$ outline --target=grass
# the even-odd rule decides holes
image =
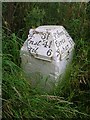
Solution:
[[[52,119],[56,120],[59,119],[63,120],[72,119],[78,120],[83,119],[81,120],[86,120],[90,119],[90,82],[88,74],[89,74],[88,64],[90,62],[88,58],[89,54],[89,42],[90,38],[88,36],[88,26],[89,21],[87,16],[89,14],[88,11],[86,15],[86,12],[87,4],[81,4],[83,3],[78,4],[72,3],[74,4],[49,4],[45,3],[45,5],[41,3],[39,4],[33,3],[33,6],[36,7],[35,9],[31,8],[31,13],[27,12],[28,15],[24,17],[25,21],[23,30],[18,31],[18,27],[14,29],[12,26],[12,32],[3,22],[3,33],[2,37],[3,37],[2,41],[3,47],[2,46],[3,51],[2,60],[3,78],[2,87],[3,97],[2,95],[3,107],[3,115],[2,115],[4,119],[11,120],[19,118],[21,120],[25,118],[30,119],[35,119],[33,118],[45,120],[48,119]],[[48,12],[49,10],[52,11],[52,8],[55,9],[58,8],[57,23],[57,24],[61,24],[65,26],[73,38],[75,42],[75,50],[73,59],[72,63],[67,70],[65,76],[62,81],[62,82],[59,83],[57,87],[52,94],[48,94],[46,93],[42,94],[39,89],[40,88],[33,89],[30,84],[26,79],[23,71],[20,66],[21,61],[20,60],[20,54],[19,52],[25,37],[27,35],[24,30],[28,30],[27,26],[31,27],[31,26],[35,27],[41,24],[43,24],[47,21],[47,24],[54,24],[52,23],[56,21],[56,18],[54,19],[52,12]],[[23,7],[25,7],[24,4],[19,3],[17,4],[17,8],[15,8],[13,20],[15,19],[17,24],[18,19],[16,19],[18,14],[17,10],[22,8],[21,7],[19,8],[18,5]],[[32,23],[31,24],[28,20],[29,15],[32,19]],[[35,18],[34,22],[33,24],[34,15],[37,14],[37,10],[39,10],[38,14]],[[41,23],[40,22],[40,18],[38,22],[37,21],[39,16],[39,14],[42,19]],[[29,8],[27,4],[26,7],[25,11],[30,9]],[[4,17],[6,18],[5,10],[3,10]],[[75,11],[74,12],[70,12],[70,8]],[[47,16],[51,15],[51,20],[50,18],[46,18]],[[20,31],[23,31],[22,37]],[[70,15],[72,19],[73,20],[70,19],[69,21]],[[43,14],[41,11],[43,8]],[[59,13],[61,17],[59,19]],[[77,14],[78,12],[78,16],[77,18]],[[4,7],[6,4],[5,2]],[[23,17],[22,14],[21,17]],[[21,25],[20,22],[19,25]],[[5,8],[6,9],[7,5]]]
[[[79,116],[79,118],[88,118],[89,116],[85,113],[79,111],[76,105],[74,105],[74,103],[69,100],[67,102],[64,97],[60,97],[60,95],[52,95],[44,94],[46,95],[38,94],[33,88],[32,90],[29,84],[25,79],[22,74],[18,72],[17,74],[12,74],[8,75],[6,72],[5,77],[5,78],[9,78],[6,80],[3,78],[3,111],[3,115],[5,118],[12,119],[17,118],[21,119],[26,118],[30,119],[31,118],[37,118],[46,119],[50,118],[55,119],[62,118],[60,119],[75,118],[73,117],[78,118],[78,114]],[[5,99],[6,98],[8,99]]]

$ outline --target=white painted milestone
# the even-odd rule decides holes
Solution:
[[[51,90],[57,83],[58,85],[59,77],[61,81],[62,76],[64,76],[65,71],[67,67],[68,66],[69,66],[71,60],[72,60],[74,45],[75,44],[70,36],[63,26],[47,25],[43,26],[40,26],[35,29],[31,29],[29,30],[29,34],[27,39],[24,43],[21,49],[20,54],[22,63],[21,63],[23,70],[24,70],[28,80],[31,82],[32,86],[38,86],[40,89],[40,87],[47,91]],[[37,73],[39,73],[45,78],[41,79],[41,78],[36,80],[37,76]],[[35,77],[36,75],[36,79]],[[47,79],[48,77],[48,81]]]

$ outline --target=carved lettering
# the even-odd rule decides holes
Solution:
[[[62,47],[61,54],[62,54],[69,49],[69,45],[67,43],[67,45]]]
[[[30,47],[29,50],[31,53],[37,53],[37,51],[39,47],[35,48]]]
[[[58,48],[56,52],[57,53],[57,57],[60,57],[60,52]]]
[[[55,43],[57,47],[59,47],[59,43],[56,39]]]
[[[40,45],[41,41],[37,42],[36,41],[33,45],[41,46]]]
[[[57,41],[56,39],[55,43],[58,48],[59,47],[63,44],[65,43],[65,39],[60,40],[62,41]]]
[[[64,35],[64,32],[63,31],[59,32],[57,29],[56,33],[53,33],[55,39],[59,38],[60,36]]]
[[[29,41],[29,44],[33,45],[34,43],[34,41]]]
[[[71,45],[72,47],[73,43],[73,42],[70,38],[69,42]]]

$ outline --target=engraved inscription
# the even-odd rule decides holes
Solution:
[[[35,48],[30,47],[29,50],[31,53],[37,53],[37,51],[39,47]]]
[[[62,47],[61,54],[64,54],[66,50],[67,51],[69,49],[69,45],[67,43],[67,45]]]
[[[47,41],[50,35],[50,33],[46,32],[47,33],[42,33],[41,35],[41,39],[45,40],[46,39]]]
[[[57,41],[56,39],[55,43],[58,48],[59,47],[63,44],[65,43],[65,39],[60,40],[62,41]]]
[[[52,49],[50,49],[47,51],[47,55],[50,56],[51,56],[52,52]]]
[[[54,52],[55,54],[55,55],[59,60],[59,58],[63,58],[68,52],[73,47],[74,43],[67,31],[66,31],[63,27],[61,31],[61,29],[56,29],[56,31],[55,31],[51,34],[47,29],[46,32],[38,32],[34,31],[33,33],[28,35],[28,48],[31,54],[40,55],[39,57],[43,57],[43,58],[47,57],[45,58],[50,59],[50,56],[51,58]],[[54,48],[55,46],[55,50]],[[53,36],[50,36],[51,35]]]
[[[59,38],[60,36],[64,35],[64,32],[62,31],[58,31],[58,30],[54,33],[53,34],[55,39]]]

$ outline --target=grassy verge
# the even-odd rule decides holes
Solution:
[[[3,118],[5,118],[9,120],[18,119],[22,120],[26,118],[29,119],[37,118],[38,119],[52,119],[56,120],[59,119],[63,120],[72,119],[81,120],[79,119],[86,120],[90,119],[90,82],[88,74],[89,74],[89,70],[88,65],[90,61],[88,58],[89,54],[89,22],[89,5],[80,3],[78,4],[72,3],[74,4],[66,4],[54,3],[50,4],[44,3],[46,4],[39,3],[41,4],[32,3],[30,8],[28,4],[21,3],[17,3],[13,4],[14,10],[13,14],[13,18],[10,22],[11,12],[11,11],[8,12],[9,13],[7,16],[7,8],[11,9],[11,5],[5,3],[3,12],[5,20],[3,20],[3,38],[2,42],[3,46],[3,59],[2,63],[3,75],[3,81],[2,85],[3,97],[2,99],[3,103]],[[69,32],[74,39],[75,43],[75,51],[72,63],[70,67],[63,80],[58,86],[52,94],[40,94],[39,90],[35,89],[32,89],[30,85],[26,79],[20,66],[21,61],[20,60],[20,56],[19,52],[23,42],[25,42],[21,39],[24,39],[27,35],[25,31],[26,31],[31,27],[35,27],[44,24],[53,24],[55,23],[58,25],[62,24],[62,25],[66,27]],[[55,12],[55,14],[53,13],[52,12],[52,8]],[[10,29],[7,28],[11,28],[13,32],[12,33]],[[18,17],[19,15],[22,19],[19,18]],[[21,23],[24,23],[24,27]],[[19,9],[21,11],[18,13]],[[20,23],[19,19],[22,21]],[[57,8],[57,12],[55,11]],[[86,15],[86,11],[87,9],[87,13]],[[21,26],[23,26],[22,30]],[[51,18],[47,17],[50,16]],[[32,22],[28,21],[31,20]],[[15,24],[11,24],[14,23],[15,21]]]
[[[54,119],[64,119],[64,120],[69,118],[82,119],[87,119],[90,117],[89,114],[89,109],[90,111],[89,105],[88,107],[90,101],[89,88],[90,85],[88,80],[87,77],[88,72],[86,67],[84,67],[88,65],[87,57],[87,53],[88,49],[87,44],[83,43],[82,39],[80,44],[79,42],[78,46],[78,49],[81,44],[80,51],[80,56],[78,54],[74,53],[74,58],[72,63],[68,69],[65,76],[63,80],[58,86],[52,94],[41,94],[37,92],[40,90],[31,89],[30,82],[29,84],[26,80],[22,70],[16,63],[20,63],[20,59],[15,59],[19,54],[19,50],[15,48],[17,47],[18,49],[18,42],[17,42],[19,38],[13,34],[12,33],[10,36],[6,36],[4,33],[3,42],[6,40],[9,41],[10,44],[6,43],[6,42],[2,44],[5,44],[4,48],[5,54],[3,54],[3,82],[2,86],[3,94],[3,116],[8,119],[13,119],[18,118],[23,120],[23,118],[28,118],[28,119],[32,118],[49,119],[49,118]],[[7,50],[9,51],[6,51],[10,46],[10,45],[13,47]],[[82,59],[78,57],[83,56]],[[8,54],[11,53],[13,54]]]

